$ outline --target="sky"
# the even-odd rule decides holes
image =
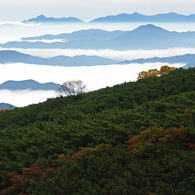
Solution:
[[[98,17],[110,15],[115,15],[121,13],[126,13],[130,14],[134,12],[137,12],[148,15],[152,15],[160,13],[176,12],[177,13],[187,15],[195,13],[195,0],[133,0],[5,0],[0,0],[0,21],[19,21],[35,17],[41,14],[43,14],[48,17],[76,17],[82,20],[87,21],[94,19]]]

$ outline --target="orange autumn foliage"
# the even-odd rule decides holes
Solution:
[[[51,168],[41,169],[41,168],[34,165],[32,167],[24,169],[22,172],[22,174],[18,174],[15,172],[10,173],[4,176],[1,183],[2,186],[6,187],[5,189],[0,191],[0,193],[1,195],[12,194],[16,194],[22,190],[26,192],[30,192],[31,191],[31,187],[30,185],[31,181],[35,181],[38,182],[49,176],[53,175],[55,170],[57,170],[57,168]]]
[[[190,144],[189,147],[190,149],[195,150],[195,144]]]
[[[132,138],[128,140],[129,145],[128,149],[131,154],[135,154],[142,153],[146,148],[150,148],[151,152],[159,151],[166,151],[170,148],[175,147],[184,146],[185,144],[188,140],[188,135],[187,131],[184,127],[178,128],[172,127],[167,129],[161,128],[153,127],[143,131],[138,135],[133,136]]]
[[[10,111],[7,109],[1,109],[0,111],[0,115],[1,114],[5,112]]]
[[[149,78],[148,77],[148,72],[147,71],[143,71],[138,74],[138,78],[137,79]]]
[[[169,73],[170,71],[174,71],[175,69],[175,67],[163,66],[162,66],[160,70],[160,74],[163,75],[165,75]]]
[[[184,111],[185,115],[189,117],[190,120],[192,120],[192,114],[189,109],[185,109]]]
[[[163,66],[160,68],[160,70],[155,69],[151,69],[147,71],[143,71],[138,74],[138,78],[136,79],[141,79],[151,77],[165,75],[169,73],[171,71],[175,70],[175,67]]]

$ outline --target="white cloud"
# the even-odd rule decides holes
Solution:
[[[61,55],[68,56],[72,57],[78,55],[83,55],[94,56],[94,55],[120,61],[137,59],[140,58],[164,57],[169,57],[179,55],[191,54],[195,54],[195,48],[174,48],[166,49],[146,50],[123,50],[125,51],[112,50],[106,49],[108,50],[94,50],[86,49],[88,50],[78,49],[22,49],[14,48],[10,49],[9,47],[9,50],[15,50],[22,53],[28,54],[45,58],[48,58],[57,56]],[[0,48],[0,50],[4,50],[6,49]]]
[[[75,80],[81,80],[87,84],[88,90],[96,90],[107,86],[111,86],[125,82],[134,81],[136,80],[139,72],[155,68],[159,68],[164,65],[161,63],[138,64],[116,65],[99,66],[85,67],[58,67],[34,65],[24,64],[19,63],[17,64],[12,64],[0,65],[0,73],[1,71],[0,84],[8,80],[20,80],[33,79],[37,81],[42,83],[49,82],[53,82],[61,84],[66,81]],[[25,106],[29,104],[36,103],[44,101],[48,98],[53,97],[56,95],[54,91],[14,91],[10,91],[0,90],[0,102],[4,102],[12,104],[15,106]],[[185,64],[175,64],[170,66],[180,67]]]
[[[0,102],[3,102],[11,104],[15,106],[20,107],[27,106],[27,105],[39,103],[45,101],[49,98],[56,97],[56,92],[54,91],[45,91],[39,90],[35,91],[25,90],[12,91],[8,90],[0,90]]]

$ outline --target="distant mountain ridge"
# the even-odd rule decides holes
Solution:
[[[117,61],[97,56],[87,56],[83,55],[71,57],[67,56],[58,56],[50,58],[43,58],[26,54],[21,53],[16,51],[8,50],[3,50],[5,51],[0,51],[0,63],[4,64],[5,63],[19,63],[19,62],[23,63],[34,64],[42,65],[61,66],[84,66],[103,65],[108,65],[112,64],[117,63]]]
[[[66,18],[67,17],[57,18],[51,17],[47,17],[42,14],[43,15],[40,15],[35,18],[34,18],[27,20],[22,21],[22,23],[73,23],[71,22],[76,23],[82,23],[83,21],[79,19],[74,17],[70,17]]]
[[[115,15],[111,15],[104,17],[97,18],[89,22],[91,23],[95,23],[110,22],[108,23],[117,22],[195,22],[195,14],[188,15],[188,16],[180,14],[175,13],[173,12],[160,14],[148,16],[149,15],[145,15],[135,12],[131,14],[122,13],[122,14]]]
[[[7,103],[0,103],[0,110],[3,109],[10,109],[8,110],[13,109],[16,107],[12,105]]]
[[[88,40],[92,39],[99,40],[106,40],[118,37],[119,36],[123,35],[127,32],[125,31],[116,30],[114,31],[107,31],[100,29],[90,29],[86,30],[83,30],[75,31],[71,33],[63,33],[55,35],[49,34],[33,37],[25,37],[21,39],[26,41],[33,40],[40,40],[45,39],[47,40],[60,39],[64,41],[77,40],[81,40],[83,39]]]
[[[57,42],[47,43],[39,41],[35,42],[27,41],[18,42],[20,41],[8,42],[4,44],[0,44],[0,47],[7,48],[45,48],[50,49],[48,48],[69,49],[113,49],[117,50],[140,49],[166,49],[176,47],[195,47],[195,31],[189,32],[183,32],[169,31],[151,24],[146,25],[142,25],[135,29],[131,31],[115,31],[108,33],[108,31],[101,31],[101,37],[95,38],[96,31],[99,32],[99,30],[91,31],[93,30],[80,31],[74,32],[67,35],[72,38],[64,42]],[[79,39],[79,33],[83,36]],[[77,34],[76,38],[74,38],[73,34]],[[101,38],[105,36],[107,38]],[[91,36],[91,39],[87,38]],[[57,38],[56,36],[53,37]]]
[[[153,15],[146,15],[136,12],[135,12],[131,14],[123,13],[122,13],[115,15],[110,15],[103,17],[99,17],[95,19],[88,22],[86,22],[75,17],[60,17],[62,18],[47,17],[42,14],[36,17],[37,18],[33,18],[26,20],[22,21],[22,23],[78,23],[103,23],[108,22],[106,23],[129,22],[195,22],[195,14],[185,15],[179,14],[174,12],[164,13]]]
[[[132,60],[127,60],[119,63],[122,64],[139,63],[139,64],[146,63],[153,63],[157,62],[168,63],[182,63],[186,64],[183,68],[195,67],[195,54],[184,54],[186,55],[181,55],[169,57],[165,57],[159,58],[160,57],[148,58],[145,59],[143,58]]]
[[[52,82],[44,83],[40,83],[34,80],[30,79],[29,80],[17,81],[10,80],[5,82],[1,84],[0,85],[0,90],[28,90],[26,89],[33,90],[57,90],[60,86],[60,84],[57,84]]]

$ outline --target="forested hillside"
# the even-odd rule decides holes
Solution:
[[[194,141],[195,137],[195,68],[177,69],[166,75],[141,79],[136,82],[126,83],[75,96],[61,97],[54,99],[49,99],[43,103],[22,108],[17,108],[0,114],[0,173],[1,181],[0,194],[108,194],[194,194],[195,168],[195,145]]]

